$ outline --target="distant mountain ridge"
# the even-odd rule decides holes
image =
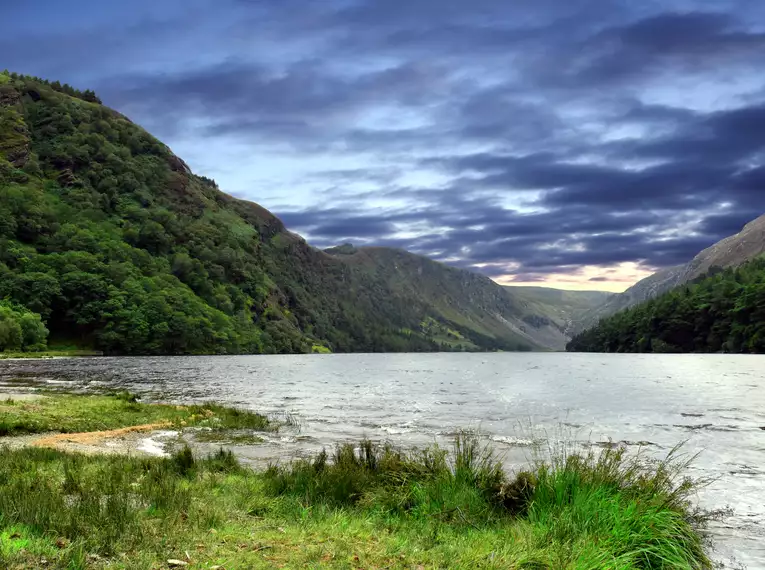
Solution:
[[[640,281],[622,293],[610,297],[606,302],[586,313],[575,323],[574,332],[582,331],[595,325],[601,319],[651,299],[702,276],[715,268],[734,268],[765,253],[765,214],[747,224],[739,233],[722,240],[702,251],[686,264],[663,269]]]

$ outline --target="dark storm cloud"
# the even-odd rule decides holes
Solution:
[[[721,239],[739,232],[746,224],[764,213],[760,210],[755,209],[745,210],[732,212],[726,215],[711,215],[705,218],[701,225],[701,230],[704,235],[714,236]],[[765,189],[765,186],[760,187]]]
[[[692,120],[686,121],[670,134],[651,140],[641,140],[632,142],[632,148],[635,153],[645,157],[679,160],[694,160],[706,165],[711,163],[729,165],[743,160],[765,149],[765,103],[747,106],[695,116]]]
[[[250,187],[248,180],[258,175],[248,161],[258,159],[270,192],[280,192],[288,206],[275,208],[289,226],[323,247],[345,241],[405,248],[495,276],[511,273],[530,282],[556,272],[577,273],[581,265],[607,266],[629,261],[655,267],[678,264],[765,211],[765,79],[761,74],[765,40],[765,4],[752,0],[669,1],[661,3],[588,0],[499,2],[495,0],[335,0],[315,3],[304,0],[170,0],[161,3],[142,0],[123,5],[83,0],[80,8],[51,0],[40,0],[33,9],[21,4],[6,19],[12,24],[0,40],[9,67],[97,89],[104,100],[175,145],[198,139],[199,154],[235,173],[236,194],[258,200],[266,182]],[[232,159],[228,149],[235,143],[251,150]],[[270,158],[290,160],[290,166],[268,168]]]
[[[438,73],[418,64],[406,64],[360,74],[349,78],[323,71],[318,61],[306,60],[277,71],[260,64],[240,62],[230,62],[210,67],[179,72],[147,75],[122,76],[104,83],[100,91],[118,107],[166,117],[170,122],[182,117],[204,117],[209,124],[204,129],[209,134],[217,135],[233,133],[282,135],[288,137],[320,136],[320,130],[332,131],[334,121],[353,121],[355,115],[377,104],[419,105],[425,103],[428,96],[426,88],[438,82]]]
[[[705,236],[690,236],[660,239],[648,228],[661,228],[671,222],[666,215],[648,212],[616,214],[581,207],[534,214],[526,214],[476,203],[460,202],[458,209],[437,203],[418,211],[392,210],[378,213],[373,219],[366,219],[353,209],[321,209],[279,213],[283,220],[292,228],[317,238],[316,242],[323,247],[349,241],[357,245],[383,245],[402,248],[446,261],[457,266],[475,268],[480,265],[483,273],[499,275],[518,264],[528,272],[578,272],[581,265],[604,265],[639,260],[653,266],[674,265],[688,260],[711,243]],[[395,238],[392,233],[372,236],[363,229],[366,223],[411,226],[418,223],[431,227],[463,227],[411,238]],[[329,233],[321,230],[327,226],[333,228]]]
[[[698,73],[713,69],[720,64],[753,68],[759,53],[765,48],[765,33],[744,28],[744,23],[738,16],[727,13],[693,12],[673,12],[669,11],[598,30],[582,40],[544,54],[535,63],[537,70],[530,72],[540,84],[550,87],[585,88],[609,88],[631,82],[640,82],[651,74]],[[538,65],[546,60],[551,63],[554,56],[558,67]]]

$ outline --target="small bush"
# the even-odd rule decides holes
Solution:
[[[203,467],[207,470],[213,472],[233,473],[241,470],[241,467],[235,455],[229,450],[225,450],[220,448],[216,453],[210,455],[205,459],[202,462]]]
[[[123,391],[118,391],[111,394],[115,399],[131,404],[139,403],[139,398],[137,395],[130,392],[126,390],[121,390]]]
[[[172,454],[170,460],[176,472],[182,475],[187,475],[195,468],[195,460],[192,451],[188,445],[184,445],[181,449]]]

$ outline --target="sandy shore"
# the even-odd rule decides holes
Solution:
[[[51,433],[4,437],[0,438],[0,446],[8,446],[12,448],[32,447],[42,447],[91,455],[98,454],[113,454],[155,456],[167,456],[166,445],[174,440],[179,436],[178,431],[159,429],[166,426],[162,424],[151,424],[144,426],[134,426],[108,432],[90,432],[69,434]]]
[[[180,432],[168,429],[169,423],[159,423],[126,427],[107,431],[62,434],[57,432],[16,436],[0,437],[0,446],[7,446],[11,448],[18,448],[31,446],[49,448],[86,454],[115,454],[157,456],[167,456],[165,449],[168,443],[177,439]],[[47,396],[31,393],[1,391],[0,400],[9,400],[31,402],[45,398]]]

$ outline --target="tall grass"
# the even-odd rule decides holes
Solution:
[[[708,517],[693,507],[691,499],[700,484],[684,476],[693,458],[682,457],[679,446],[661,461],[628,454],[625,447],[554,456],[550,462],[536,464],[532,469],[508,477],[490,448],[482,445],[476,434],[465,431],[456,437],[451,456],[437,447],[410,453],[363,440],[357,447],[349,444],[338,447],[331,457],[324,451],[311,461],[301,460],[287,466],[271,466],[266,473],[267,490],[278,495],[290,495],[305,503],[383,510],[415,518],[430,517],[478,528],[511,520],[527,522],[538,551],[546,554],[528,560],[529,567],[546,568],[602,568],[689,569],[712,568],[705,551],[702,531]]]
[[[490,567],[494,568],[696,570],[712,568],[703,548],[701,528],[706,519],[690,503],[696,485],[684,476],[689,460],[676,449],[660,462],[633,456],[620,449],[561,455],[511,476],[502,469],[500,460],[474,433],[466,432],[457,436],[451,451],[437,447],[408,451],[366,440],[259,473],[240,467],[232,453],[223,450],[206,458],[194,457],[187,447],[168,458],[89,457],[35,448],[16,450],[0,448],[0,567],[37,567],[44,556],[50,568],[122,567],[127,568],[161,567],[166,559],[205,554],[205,563],[236,567],[265,567],[264,548],[288,566],[334,565],[348,568],[348,559],[364,545],[375,545],[368,566],[410,567],[429,561],[435,567]],[[310,543],[350,545],[330,565],[327,551]],[[253,543],[254,536],[269,536],[268,544]]]
[[[36,448],[12,450],[0,447],[0,532],[6,528],[23,529],[29,536],[51,536],[60,546],[67,545],[67,553],[60,561],[62,567],[86,567],[77,562],[79,553],[85,552],[106,558],[133,549],[155,548],[180,527],[194,526],[194,521],[189,519],[189,513],[201,506],[193,504],[195,494],[210,489],[198,483],[220,474],[240,473],[241,469],[233,454],[224,450],[199,460],[193,457],[187,446],[168,458],[91,457]],[[4,558],[0,547],[0,568],[11,567]]]
[[[705,553],[702,530],[711,514],[705,515],[693,507],[692,496],[703,482],[695,482],[686,476],[687,469],[695,457],[685,457],[675,448],[661,461],[628,454],[625,448],[619,447],[579,454],[559,455],[547,464],[538,464],[534,473],[534,491],[528,506],[526,517],[534,527],[540,539],[565,550],[567,546],[576,553],[581,567],[638,568],[706,568],[712,565]]]

